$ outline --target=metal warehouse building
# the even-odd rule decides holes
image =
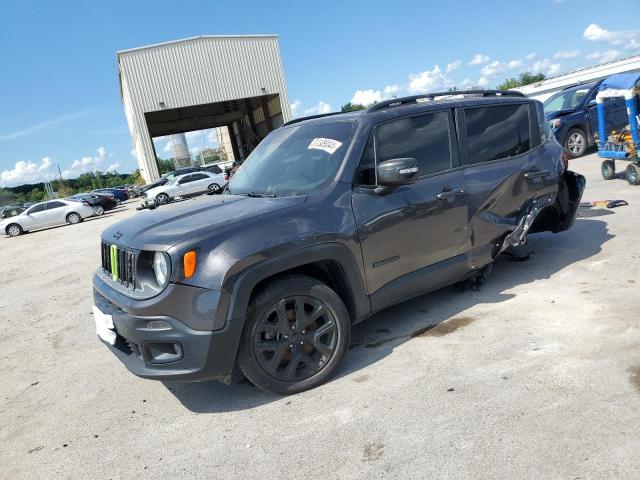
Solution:
[[[234,159],[243,160],[266,134],[289,120],[291,115],[280,54],[277,35],[245,35],[241,36],[201,36],[117,52],[121,97],[135,152],[143,177],[148,183],[160,177],[152,138],[211,128],[227,129]]]

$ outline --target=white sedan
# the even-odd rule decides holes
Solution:
[[[174,178],[165,184],[152,188],[144,192],[143,196],[149,199],[155,199],[156,203],[161,204],[165,204],[177,197],[186,197],[193,196],[207,192],[216,192],[226,183],[224,174],[217,174],[206,171],[198,171],[174,177]]]
[[[21,214],[8,218],[0,223],[0,230],[6,234],[13,237],[18,236],[27,231],[55,226],[66,223],[71,224],[75,224],[79,223],[83,220],[94,215],[94,208],[85,202],[79,201],[64,200],[60,199],[47,201],[35,204]]]

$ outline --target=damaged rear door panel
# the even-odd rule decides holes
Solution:
[[[577,207],[585,184],[584,177],[565,171],[562,148],[551,137],[544,134],[545,125],[538,123],[535,104],[514,102],[510,105],[494,105],[456,109],[456,113],[468,206],[469,219],[468,223],[470,246],[467,256],[469,269],[474,269],[490,263],[497,255],[507,248],[525,243],[527,232],[546,231],[558,232],[570,227],[574,221]]]

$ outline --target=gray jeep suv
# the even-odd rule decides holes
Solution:
[[[481,277],[504,249],[523,243],[528,232],[560,232],[571,227],[585,184],[585,178],[567,170],[563,151],[547,127],[542,105],[515,92],[475,91],[455,96],[443,93],[385,101],[359,112],[308,117],[287,123],[264,139],[232,178],[225,192],[143,213],[113,225],[102,233],[102,265],[94,276],[94,317],[100,338],[134,375],[161,380],[229,380],[236,366],[257,386],[283,395],[319,386],[335,372],[350,346],[350,326],[389,306],[450,284]]]

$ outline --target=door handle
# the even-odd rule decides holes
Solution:
[[[466,194],[463,188],[457,188],[459,189],[454,189],[449,191],[445,191],[440,193],[436,195],[436,199],[439,200],[444,200],[453,197]]]
[[[547,177],[551,175],[551,172],[548,170],[537,170],[539,171],[534,171],[526,172],[524,175],[525,178],[529,179]]]

